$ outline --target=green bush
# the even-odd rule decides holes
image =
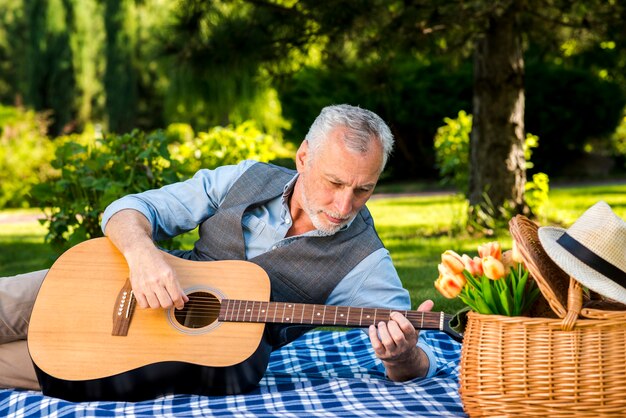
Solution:
[[[48,228],[47,240],[58,246],[74,245],[86,239],[101,236],[100,224],[101,214],[108,204],[123,195],[160,187],[180,179],[178,162],[170,159],[167,137],[162,130],[147,134],[137,129],[130,133],[122,135],[109,135],[97,140],[90,133],[57,138],[58,144],[52,165],[60,171],[59,177],[35,186],[32,190],[33,198],[46,214],[45,224]]]
[[[445,125],[438,128],[435,137],[434,144],[437,164],[442,184],[447,185],[452,185],[460,192],[467,196],[469,191],[469,149],[470,137],[472,126],[472,116],[461,110],[456,119],[448,118],[444,118]]]
[[[33,187],[32,196],[46,214],[45,224],[48,228],[47,240],[60,247],[71,246],[86,239],[101,236],[100,222],[103,210],[113,201],[125,195],[152,189],[187,178],[201,168],[214,168],[221,165],[234,164],[244,159],[255,159],[263,161],[290,154],[290,150],[272,137],[263,134],[249,122],[233,128],[216,128],[195,135],[189,126],[182,124],[171,125],[166,131],[159,130],[149,133],[136,130],[124,135],[109,134],[97,140],[94,132],[58,138],[58,145],[52,165],[60,171],[58,177]],[[162,245],[170,246],[175,244],[169,242]]]
[[[31,186],[47,179],[52,175],[54,171],[50,163],[53,156],[53,144],[46,135],[48,122],[45,114],[40,114],[18,108],[0,105],[0,208],[11,207],[23,207],[28,204],[27,195]]]
[[[611,148],[615,154],[622,157],[626,157],[626,114],[621,119],[620,123],[615,131],[611,137]]]
[[[469,172],[470,136],[472,128],[472,116],[461,110],[458,114],[456,119],[444,118],[445,125],[441,126],[437,131],[434,142],[435,153],[442,184],[452,185],[465,196],[469,196]],[[539,214],[547,201],[549,189],[548,185],[549,181],[547,175],[543,173],[537,173],[532,176],[532,180],[528,181],[525,186],[525,198],[528,205],[534,214]],[[535,166],[531,161],[533,150],[539,146],[539,136],[527,133],[524,145],[524,151],[527,170]]]
[[[189,125],[180,124],[170,125],[167,132],[172,141],[170,148],[173,158],[179,162],[184,168],[186,175],[190,175],[202,168],[214,168],[225,165],[234,164],[245,159],[253,159],[258,161],[267,162],[280,158],[287,158],[293,155],[293,146],[283,144],[279,139],[261,132],[253,121],[247,121],[237,126],[215,127],[206,132],[200,132],[194,135]]]

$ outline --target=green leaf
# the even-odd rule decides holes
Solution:
[[[512,299],[508,288],[504,288],[499,294],[499,298],[501,305],[503,309],[502,314],[507,316],[511,316],[512,312],[511,308],[514,304]]]

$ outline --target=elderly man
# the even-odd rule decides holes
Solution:
[[[129,266],[131,285],[140,308],[158,309],[184,306],[188,298],[156,242],[199,227],[200,237],[192,250],[171,252],[182,258],[201,261],[232,259],[248,260],[265,268],[271,280],[272,300],[406,310],[410,308],[409,294],[402,286],[389,254],[378,237],[365,203],[371,196],[393,146],[393,138],[387,125],[374,112],[347,105],[325,107],[314,122],[296,154],[297,172],[273,165],[248,161],[211,170],[201,170],[189,180],[142,193],[123,197],[110,205],[104,213],[102,226],[105,233],[124,256]],[[38,384],[23,341],[34,299],[45,271],[0,279],[0,344],[0,377],[0,387],[38,388]],[[394,312],[389,320],[370,327],[369,336],[374,352],[383,361],[389,379],[403,381],[432,374],[436,366],[430,349],[418,341],[418,333],[404,315]],[[268,341],[276,349],[300,336],[306,329],[298,326],[270,325],[267,332]],[[424,301],[418,310],[432,310],[432,301]]]

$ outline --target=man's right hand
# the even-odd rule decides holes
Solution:
[[[134,295],[138,304],[142,308],[170,308],[173,306],[178,309],[182,309],[184,305],[189,299],[181,287],[175,272],[173,268],[168,264],[162,252],[157,247],[153,247],[130,252],[126,256],[130,271],[130,279]]]
[[[136,210],[128,209],[115,213],[107,223],[105,233],[124,256],[130,269],[130,279],[134,295],[140,308],[169,308],[173,306],[181,310],[189,299],[182,289],[174,270],[167,262],[162,251],[156,247],[152,240],[151,227],[145,216]]]

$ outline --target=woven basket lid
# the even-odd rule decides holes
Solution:
[[[567,307],[569,283],[569,275],[553,262],[544,250],[538,237],[538,225],[522,215],[516,215],[509,223],[509,228],[512,236],[516,243],[527,268],[535,280],[541,292],[552,310],[559,318],[563,318],[567,313]],[[584,317],[594,319],[626,319],[626,305],[601,297],[593,292],[586,295],[580,315]],[[539,302],[530,316],[545,316]]]
[[[514,240],[527,268],[534,279],[553,312],[560,318],[566,317],[567,309],[568,292],[570,279],[568,274],[552,261],[543,248],[538,237],[538,225],[522,215],[517,215],[509,221],[509,229]]]

